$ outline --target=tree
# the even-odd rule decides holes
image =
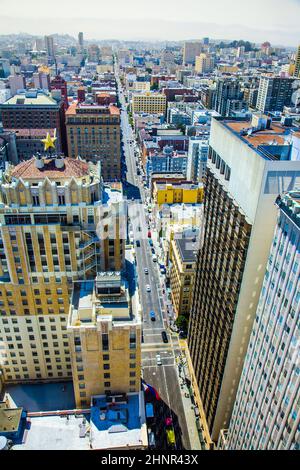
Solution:
[[[180,330],[186,333],[187,333],[188,327],[188,319],[187,317],[183,315],[179,315],[176,320],[175,323],[176,325],[179,329]]]

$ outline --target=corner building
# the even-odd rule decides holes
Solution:
[[[116,202],[122,198],[121,190],[108,188],[103,185],[99,164],[95,165],[78,159],[64,158],[34,158],[9,169],[3,174],[1,186],[0,221],[0,354],[5,382],[12,383],[46,380],[58,380],[72,376],[70,352],[67,334],[67,321],[73,282],[94,279],[99,271],[122,270],[124,266],[124,241],[119,239],[119,231],[111,240],[107,237],[99,239],[96,229],[98,223],[109,233],[105,218],[110,216]],[[105,198],[106,204],[101,203]]]

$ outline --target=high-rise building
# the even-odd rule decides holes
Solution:
[[[78,42],[80,49],[82,49],[84,45],[84,43],[83,32],[79,32],[78,35]]]
[[[0,58],[0,78],[8,78],[11,73],[10,66],[10,62],[9,60],[4,58]]]
[[[217,118],[212,120],[209,152],[207,165],[204,207],[204,223],[203,244],[199,251],[194,289],[194,296],[190,319],[188,342],[190,353],[203,406],[213,440],[217,442],[220,429],[228,427],[237,388],[256,310],[277,217],[276,209],[274,203],[278,194],[300,183],[300,161],[295,160],[296,152],[290,142],[293,134],[290,130],[279,123],[273,123],[270,130],[270,120],[254,115],[252,121],[225,119]]]
[[[200,56],[199,55],[202,51],[203,44],[199,41],[195,42],[185,42],[183,48],[183,65],[188,65],[190,64],[195,65],[195,62],[196,56]]]
[[[1,183],[0,224],[0,287],[1,295],[0,318],[1,348],[0,353],[5,382],[11,383],[72,378],[72,361],[67,329],[70,300],[73,282],[94,281],[98,272],[124,269],[125,242],[120,237],[118,215],[116,204],[122,200],[121,188],[113,188],[115,193],[112,198],[111,189],[102,184],[100,165],[70,158],[38,156],[9,169],[4,173]],[[107,231],[106,216],[111,222]],[[88,343],[87,348],[93,350],[93,343]],[[112,212],[118,216],[112,219]],[[116,225],[111,226],[114,219]]]
[[[256,106],[258,110],[263,112],[282,111],[285,106],[291,106],[291,98],[293,93],[293,89],[292,85],[295,80],[289,77],[278,77],[266,75],[262,75],[260,79]]]
[[[299,44],[296,56],[295,65],[295,76],[299,78],[300,78],[300,46]]]
[[[299,429],[300,409],[299,339],[300,331],[300,191],[291,191],[278,198],[276,202],[278,209],[278,217],[255,319],[230,423],[229,430],[221,432],[220,447],[235,450],[244,449],[293,450],[300,449],[300,433]]]
[[[59,75],[58,75],[50,81],[50,90],[60,90],[61,94],[61,98],[64,104],[65,111],[68,107],[68,98],[67,87],[67,83],[64,78]]]
[[[102,176],[105,181],[120,180],[121,176],[120,123],[120,112],[118,108],[114,106],[103,106],[81,102],[76,104],[71,104],[66,113],[66,122],[69,156],[75,158],[79,155],[88,160],[96,161],[101,160]]]
[[[214,68],[214,59],[209,54],[201,53],[200,55],[196,56],[195,61],[195,70],[196,72],[201,74],[208,73],[212,72]]]
[[[26,83],[25,78],[23,75],[19,74],[17,75],[11,75],[8,80],[9,82],[9,86],[11,94],[11,96],[15,96],[18,92],[18,90],[22,90],[26,89]]]
[[[180,234],[180,238],[174,238],[170,244],[169,258],[171,266],[170,271],[170,282],[171,298],[174,311],[176,317],[183,315],[188,318],[191,305],[195,273],[196,261],[198,244],[195,237],[186,238]]]
[[[36,89],[49,90],[50,88],[50,75],[47,73],[41,72],[37,72],[33,74],[33,79],[34,85]]]
[[[243,100],[243,94],[240,87],[239,81],[235,79],[229,78],[219,78],[217,81],[216,91],[214,95],[214,101],[213,108],[222,116],[227,116],[226,111],[230,110],[230,100]]]
[[[46,36],[44,37],[45,43],[45,48],[48,56],[52,58],[54,58],[55,55],[54,40],[52,36]]]
[[[199,181],[203,181],[204,177],[205,177],[209,146],[207,138],[203,138],[191,137],[189,141],[188,157],[187,166],[187,179],[195,182]]]
[[[16,94],[16,95],[0,105],[0,109],[2,117],[3,128],[12,130],[15,129],[57,129],[57,138],[59,142],[59,147],[67,155],[64,106],[60,98],[56,100],[49,94],[42,91],[34,90]]]
[[[134,296],[130,298],[127,282],[122,276],[120,272],[98,272],[95,281],[75,282],[73,292],[67,329],[70,346],[76,407],[89,406],[92,395],[139,392],[140,388],[141,364],[141,314],[137,289]]]

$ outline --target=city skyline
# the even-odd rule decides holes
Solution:
[[[280,0],[268,0],[263,3],[254,0],[246,16],[240,2],[238,9],[236,0],[231,0],[226,3],[226,11],[221,0],[217,0],[211,5],[202,1],[188,0],[185,4],[185,9],[178,14],[169,0],[161,4],[156,0],[152,2],[150,11],[146,1],[139,2],[132,0],[126,6],[119,0],[115,0],[107,5],[101,5],[101,10],[94,0],[90,1],[90,7],[87,14],[81,10],[79,2],[72,3],[72,11],[70,15],[70,1],[64,2],[63,6],[56,0],[52,1],[52,8],[50,12],[41,9],[41,4],[35,0],[30,0],[23,5],[18,6],[18,17],[14,6],[5,0],[2,5],[2,34],[9,34],[23,32],[39,35],[50,34],[56,31],[60,34],[66,33],[77,36],[78,31],[84,31],[85,38],[89,40],[113,39],[134,40],[186,40],[205,36],[209,36],[215,39],[246,39],[253,42],[261,42],[268,40],[277,45],[290,46],[296,46],[299,38],[299,31],[297,19],[300,14],[300,2],[296,0],[287,0],[283,11]],[[59,9],[60,15],[58,19],[54,13]],[[93,17],[88,13],[93,10]],[[191,21],[191,11],[193,20]]]

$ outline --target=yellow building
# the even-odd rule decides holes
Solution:
[[[94,162],[101,161],[101,170],[104,181],[121,180],[121,174],[120,132],[120,110],[115,106],[101,106],[96,104],[82,103],[75,103],[70,105],[66,113],[66,121],[68,152],[69,156],[75,158],[80,155],[81,157]]]
[[[160,114],[165,114],[166,110],[166,95],[161,93],[147,92],[148,93],[133,94],[132,101],[132,110],[133,114],[137,113]]]
[[[170,273],[170,279],[171,297],[174,310],[177,318],[180,315],[188,315],[190,311],[195,273],[196,266],[197,246],[197,242],[190,238],[184,238],[184,234],[180,234],[180,238],[176,238],[171,241],[170,246],[169,258],[171,266]]]
[[[240,71],[239,67],[235,66],[221,64],[217,66],[221,73],[232,73],[232,74],[236,73]]]
[[[125,241],[120,239],[118,229],[111,238],[108,226],[111,211],[115,211],[118,196],[122,200],[122,193],[115,188],[106,188],[102,182],[99,163],[95,165],[78,159],[55,157],[35,157],[8,169],[3,175],[0,193],[0,356],[5,382],[13,383],[67,378],[72,376],[70,351],[67,333],[67,323],[73,282],[94,279],[98,271],[109,270],[122,270],[124,266]],[[98,227],[102,227],[107,236],[98,238]],[[115,223],[119,226],[118,217]],[[104,198],[108,202],[103,205]]]
[[[140,392],[141,361],[141,314],[137,291],[135,295],[130,298],[127,285],[119,272],[100,272],[95,280],[74,284],[74,288],[68,324],[68,333],[70,342],[75,398],[77,407],[88,406],[93,395]]]
[[[182,203],[189,204],[198,204],[203,202],[204,192],[204,187],[202,183],[195,184],[191,183],[164,183],[154,182],[153,189],[153,200],[154,204],[160,206],[163,204],[178,204]]]
[[[202,53],[198,56],[196,56],[195,63],[195,71],[202,74],[212,72],[214,68],[214,59],[208,54]]]
[[[133,84],[133,90],[139,92],[139,91],[144,92],[150,92],[150,82],[144,81],[134,81]]]

